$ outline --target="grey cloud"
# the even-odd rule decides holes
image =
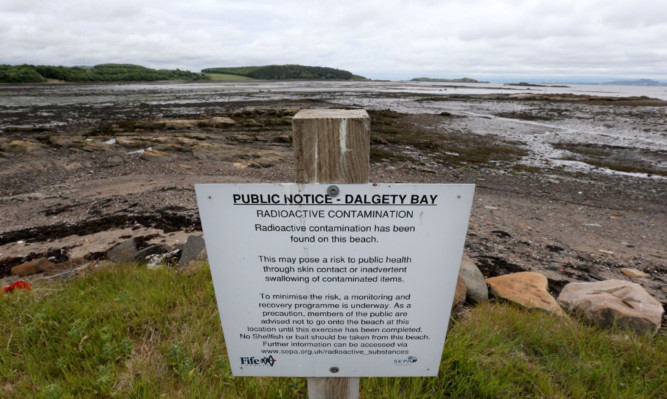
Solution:
[[[58,2],[0,0],[0,63],[93,64],[103,62],[132,62],[154,67],[177,67],[195,70],[209,66],[292,63],[334,66],[370,76],[407,74],[440,76],[512,74],[519,73],[547,75],[610,73],[620,76],[640,73],[652,78],[665,79],[667,69],[664,39],[667,35],[667,2],[640,0],[558,0],[474,0],[368,1],[326,0],[315,2],[291,0],[280,2],[262,0],[247,2],[196,0],[180,3],[151,0],[118,0],[114,2],[94,2],[79,0],[62,0]]]

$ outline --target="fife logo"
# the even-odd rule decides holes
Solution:
[[[394,361],[393,361],[395,365],[410,365],[417,362],[418,360],[419,359],[415,356],[409,356],[405,359],[394,359]]]
[[[277,360],[271,355],[271,356],[260,358],[255,358],[254,356],[250,357],[240,357],[241,365],[254,366],[268,366],[273,367]]]

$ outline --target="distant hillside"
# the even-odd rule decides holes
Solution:
[[[667,83],[661,83],[661,82],[649,79],[638,79],[636,80],[622,80],[602,83],[608,85],[622,85],[643,86],[667,86]]]
[[[209,80],[205,74],[179,70],[157,70],[131,64],[102,64],[92,67],[73,67],[36,65],[26,65],[16,66],[0,65],[0,83],[15,83],[44,82],[51,79],[69,82],[100,82],[179,80],[190,81]]]
[[[431,78],[425,77],[417,77],[419,78],[414,78],[410,80],[412,81],[427,82],[437,82],[460,83],[489,83],[487,82],[479,81],[471,78],[467,78],[449,79]]]
[[[306,80],[366,80],[366,78],[355,75],[347,71],[333,68],[297,65],[271,65],[267,66],[226,67],[209,68],[203,69],[201,73],[221,74],[236,75],[255,79],[270,80],[287,80],[291,79]]]

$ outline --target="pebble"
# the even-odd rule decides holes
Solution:
[[[621,272],[627,276],[632,277],[647,277],[650,275],[646,273],[637,269],[631,268],[623,268],[622,267]]]

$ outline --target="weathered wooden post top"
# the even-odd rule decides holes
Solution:
[[[296,183],[368,183],[370,143],[370,118],[366,110],[310,109],[306,109],[298,112],[293,119],[293,137],[296,165]]]

